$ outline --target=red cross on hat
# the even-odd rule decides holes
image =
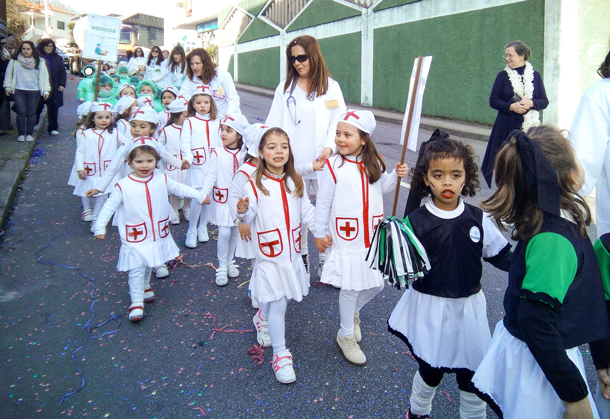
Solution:
[[[233,118],[229,115],[227,115],[223,121],[223,125],[224,123],[225,125],[228,120],[235,121],[234,118]]]
[[[138,114],[145,114],[145,112],[139,108],[136,108],[135,112],[133,113],[131,117],[132,119],[137,117]]]
[[[361,118],[353,111],[348,111],[344,119],[344,121],[347,121],[350,116],[353,117],[357,120]]]
[[[146,98],[142,101],[145,103],[149,105],[150,106],[154,105],[153,104],[153,102],[150,98]]]
[[[112,105],[108,103],[98,103],[99,106],[103,108],[105,109],[103,110],[109,110],[107,109],[112,108]]]

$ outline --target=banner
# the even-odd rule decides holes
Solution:
[[[421,116],[423,97],[427,79],[430,69],[433,56],[424,56],[422,62],[419,78],[419,81],[414,105],[412,118],[407,146],[411,151],[416,151],[418,140],[418,134]],[[415,58],[414,64],[410,81],[409,94],[407,99],[407,103],[403,121],[401,135],[401,144],[403,144],[406,133],[408,116],[409,114],[417,68],[418,58]]]
[[[122,20],[118,18],[95,15],[87,15],[88,20],[86,25],[85,40],[85,44],[82,50],[82,57],[92,59],[105,61],[116,62],[118,54],[118,46],[120,37]]]

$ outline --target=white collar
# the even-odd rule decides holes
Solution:
[[[424,204],[429,211],[434,215],[442,219],[452,219],[456,218],[461,215],[464,211],[465,207],[463,200],[460,195],[458,199],[458,204],[457,208],[451,211],[442,210],[435,205],[433,200],[431,196],[429,196],[424,199]]]

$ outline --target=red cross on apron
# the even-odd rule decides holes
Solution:
[[[218,190],[215,195],[218,199],[216,200],[219,202],[221,202],[224,196],[220,190]]]
[[[269,248],[269,252],[268,256],[271,257],[275,257],[276,255],[275,250],[273,246],[279,245],[280,244],[279,240],[273,240],[275,241],[265,242],[260,244],[261,248],[261,252],[263,248]]]
[[[356,231],[356,228],[351,226],[351,224],[348,220],[348,222],[346,222],[344,226],[340,227],[339,230],[344,232],[346,236],[346,237],[350,238],[352,232]]]
[[[198,149],[194,155],[193,154],[193,159],[196,160],[196,164],[198,165],[203,163],[200,163],[200,159],[206,158],[205,157],[205,155],[201,155],[200,156],[199,151]]]
[[[132,241],[137,241],[139,235],[143,235],[144,233],[144,232],[139,230],[135,227],[132,227],[131,230],[132,231],[128,233],[128,237],[132,238],[131,242]]]

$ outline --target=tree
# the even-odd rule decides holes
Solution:
[[[207,51],[211,58],[214,63],[218,64],[218,46],[215,44],[210,44],[209,46],[204,49]]]
[[[23,13],[27,11],[27,7],[20,3],[16,0],[6,0],[7,16],[7,22],[8,32],[13,34],[20,41],[23,35],[27,31],[30,26],[30,20]]]

